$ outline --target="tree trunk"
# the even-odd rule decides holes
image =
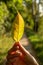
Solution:
[[[36,3],[36,0],[34,0],[32,6],[33,4],[32,8],[32,12],[34,23],[33,31],[34,30],[36,33],[38,31],[38,27],[39,21],[38,22],[39,18],[39,4]]]

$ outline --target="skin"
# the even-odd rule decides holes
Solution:
[[[25,57],[23,58],[27,59],[25,60],[27,64],[32,65],[39,65],[35,58],[22,46],[19,42],[19,46],[23,54],[26,54],[24,55]]]
[[[17,56],[16,62],[15,63],[19,62],[18,63],[20,64],[14,64],[15,65],[39,65],[36,60],[25,48],[18,42],[17,41],[14,45],[8,52],[7,60],[11,59],[11,58],[13,59],[9,61],[13,62],[15,56],[16,58]],[[23,61],[23,62],[20,60],[21,58]],[[19,50],[20,50],[20,51],[19,52]],[[17,59],[18,59],[18,60],[17,61]],[[25,63],[24,64],[24,62],[25,62]]]

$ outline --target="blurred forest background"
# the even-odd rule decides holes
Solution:
[[[39,58],[40,62],[40,65],[43,65],[43,0],[0,0],[0,65],[2,65],[3,61],[3,60],[7,54],[7,52],[11,47],[13,45],[12,42],[14,42],[11,36],[11,32],[12,24],[16,16],[17,12],[17,10],[18,10],[24,19],[25,23],[25,31],[27,36],[34,48],[38,58]]]

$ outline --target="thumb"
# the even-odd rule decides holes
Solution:
[[[19,43],[18,45],[20,50],[23,54],[28,54],[29,52],[22,46],[23,45]]]
[[[19,43],[19,47],[21,51],[25,56],[26,62],[28,62],[29,64],[29,62],[33,65],[39,65],[36,60],[25,48]]]

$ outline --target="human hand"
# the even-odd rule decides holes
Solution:
[[[35,58],[23,47],[20,43],[18,45],[21,51],[24,55],[24,58],[27,64],[32,65],[39,65]]]
[[[15,57],[19,57],[28,65],[39,65],[36,60],[25,48],[18,42],[16,42],[13,47],[9,50],[8,54],[9,54],[7,57],[7,59],[11,59],[12,62],[14,60]],[[19,63],[19,65],[25,65],[23,64]],[[14,59],[12,60],[11,58],[12,58]],[[17,61],[18,61],[18,60],[17,59]],[[20,61],[19,60],[19,62],[20,62]]]

